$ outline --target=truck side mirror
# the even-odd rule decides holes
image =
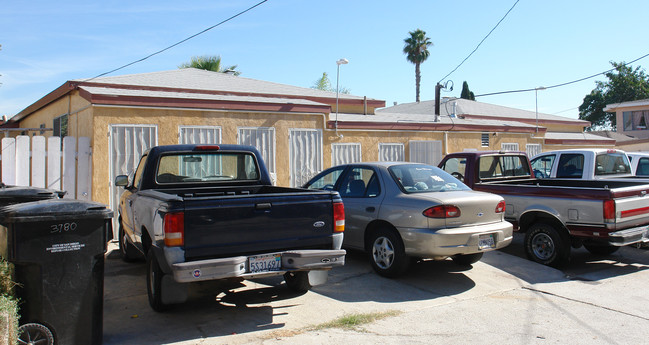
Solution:
[[[115,179],[115,186],[117,186],[126,187],[128,184],[128,176],[126,175],[118,175]]]

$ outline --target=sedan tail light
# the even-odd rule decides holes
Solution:
[[[423,215],[429,218],[455,218],[460,217],[461,213],[460,209],[456,206],[452,205],[439,205],[426,209],[423,213]]]
[[[505,212],[506,206],[506,204],[504,200],[501,200],[498,204],[495,210],[496,213],[501,213]]]
[[[164,239],[165,245],[169,247],[180,246],[184,245],[184,212],[179,212],[177,213],[169,213],[164,216],[164,222],[163,226],[164,232]]]

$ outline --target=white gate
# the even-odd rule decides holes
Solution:
[[[113,210],[115,215],[113,223],[113,238],[118,238],[118,224],[116,223],[118,212],[118,207],[123,188],[114,186],[115,177],[119,175],[129,175],[131,178],[144,151],[153,146],[157,145],[157,125],[110,125],[110,178],[109,182],[110,188],[110,206]]]
[[[322,170],[322,133],[320,130],[306,129],[289,129],[289,135],[290,187],[300,187],[312,177]]]
[[[14,138],[3,138],[1,142],[1,155],[2,183],[7,185],[30,186],[66,191],[65,197],[89,201],[91,188],[91,151],[89,138],[82,137],[77,140],[75,137],[65,137],[61,147],[61,138],[53,136],[47,138],[42,136],[18,136]]]

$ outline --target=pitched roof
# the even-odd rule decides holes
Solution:
[[[649,99],[643,99],[641,100],[637,100],[618,103],[608,104],[603,110],[603,111],[608,112],[615,112],[617,108],[635,107],[638,106],[649,106]]]
[[[455,114],[459,117],[478,119],[484,119],[522,121],[529,123],[536,120],[537,112],[501,106],[458,98],[443,98],[440,103],[440,115],[447,116],[450,114]],[[423,114],[434,114],[435,110],[435,100],[416,103],[406,103],[375,110],[378,113],[400,113]],[[574,119],[548,114],[538,113],[538,119],[544,122],[574,124],[586,126],[591,124],[587,121]]]
[[[96,84],[119,85],[132,87],[176,89],[202,91],[218,91],[245,94],[312,97],[321,98],[336,98],[336,93],[332,92],[253,79],[228,74],[192,68],[181,68],[183,69],[135,74],[103,77],[92,79],[78,79],[73,81],[85,84]],[[364,97],[347,94],[339,94],[339,99],[347,99],[362,100]]]

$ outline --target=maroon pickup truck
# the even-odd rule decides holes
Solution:
[[[478,151],[448,154],[438,166],[457,178],[473,189],[502,195],[506,202],[505,219],[514,224],[514,230],[525,233],[525,248],[528,258],[537,262],[556,267],[563,265],[569,261],[571,248],[578,248],[582,245],[593,254],[606,255],[613,253],[621,246],[649,242],[649,195],[649,184],[637,181],[621,181],[558,179],[535,179],[527,154],[521,152]]]

